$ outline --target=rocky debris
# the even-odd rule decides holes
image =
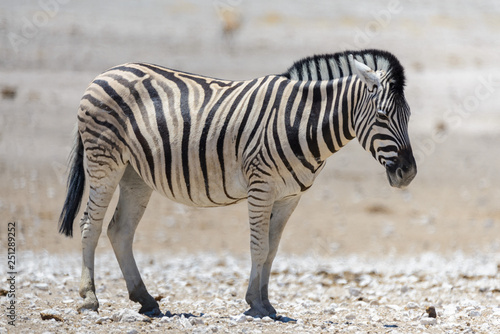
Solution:
[[[429,326],[438,324],[437,323],[437,319],[436,318],[428,317],[423,317],[420,321],[421,324],[425,326]]]
[[[269,292],[271,300],[281,318],[275,320],[269,317],[255,318],[242,314],[248,307],[244,299],[249,260],[225,255],[218,256],[210,254],[175,256],[165,258],[137,254],[137,261],[143,264],[143,277],[151,293],[158,296],[160,307],[166,316],[152,319],[138,313],[140,306],[130,301],[121,274],[112,254],[100,255],[95,262],[113,264],[95,276],[100,304],[99,313],[92,311],[78,313],[76,309],[81,301],[78,290],[80,260],[78,256],[56,256],[42,258],[26,252],[23,256],[24,269],[18,277],[23,289],[16,302],[19,312],[16,330],[35,328],[53,333],[62,331],[104,333],[161,333],[166,331],[202,333],[307,332],[388,332],[401,333],[426,331],[471,333],[492,332],[500,326],[500,293],[498,264],[500,257],[471,256],[467,257],[461,254],[446,258],[430,253],[411,258],[365,259],[357,257],[278,257],[272,275]],[[8,301],[7,296],[0,296],[0,304],[4,307]]]
[[[39,290],[46,291],[50,290],[49,289],[49,285],[46,283],[36,283],[32,285],[34,286],[33,287]]]
[[[361,295],[361,290],[359,288],[353,287],[349,287],[349,294],[354,297],[357,297]]]
[[[150,318],[130,309],[123,309],[113,314],[111,317],[112,320],[118,322],[151,322]]]
[[[40,317],[41,315],[42,320],[51,320],[53,319],[57,321],[63,322],[64,320],[60,312],[56,310],[51,309],[47,309],[40,312]]]
[[[426,312],[428,316],[428,317],[433,318],[437,318],[437,314],[436,310],[434,306],[430,306],[426,308]]]

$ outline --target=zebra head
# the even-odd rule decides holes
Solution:
[[[413,155],[408,133],[408,123],[410,115],[410,109],[403,93],[404,81],[403,70],[395,58],[390,60],[386,68],[375,71],[350,55],[349,59],[354,73],[363,83],[360,94],[365,97],[362,109],[354,117],[354,129],[359,141],[365,150],[369,151],[375,159],[385,166],[388,179],[391,186],[399,188],[405,187],[410,184],[417,172],[416,162]],[[395,75],[396,71],[402,71]]]

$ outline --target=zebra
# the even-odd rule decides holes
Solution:
[[[393,54],[380,50],[364,50],[312,56],[298,61],[284,73],[242,81],[221,80],[144,63],[129,63],[112,68],[96,77],[87,88],[81,100],[77,116],[78,129],[70,160],[67,193],[59,221],[59,233],[71,236],[86,184],[89,189],[88,202],[80,222],[82,246],[82,273],[79,292],[84,301],[78,309],[98,310],[99,304],[95,293],[94,274],[95,247],[102,230],[104,216],[114,192],[119,184],[119,201],[106,231],[126,282],[130,300],[142,304],[139,312],[151,316],[162,315],[158,303],[146,289],[133,256],[132,244],[135,231],[154,190],[178,203],[199,207],[226,206],[247,199],[250,232],[251,270],[245,299],[250,307],[244,314],[252,316],[279,318],[268,297],[268,286],[271,269],[286,222],[296,207],[302,194],[312,186],[313,182],[325,165],[326,159],[356,137],[364,149],[384,166],[390,186],[401,188],[410,184],[417,172],[408,134],[410,109],[404,95],[405,79],[403,67]]]

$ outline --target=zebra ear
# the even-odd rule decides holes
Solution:
[[[352,55],[350,55],[350,59],[354,66],[354,72],[367,86],[370,92],[374,87],[378,87],[381,85],[379,76],[376,72],[366,65],[354,59]]]

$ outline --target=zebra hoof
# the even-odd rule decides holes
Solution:
[[[152,308],[150,307],[142,306],[140,310],[139,309],[139,313],[145,315],[149,317],[158,317],[162,316],[162,314],[158,305],[156,305],[156,306]]]
[[[263,307],[259,307],[254,305],[250,309],[245,312],[244,311],[244,315],[251,316],[255,318],[262,318],[266,316],[267,316],[271,317],[273,314],[269,314],[271,313]],[[276,314],[274,312],[274,318],[275,316],[276,318]]]
[[[97,298],[92,298],[86,297],[88,298],[85,298],[82,304],[77,309],[78,313],[81,313],[87,311],[93,311],[98,312],[99,304]]]

